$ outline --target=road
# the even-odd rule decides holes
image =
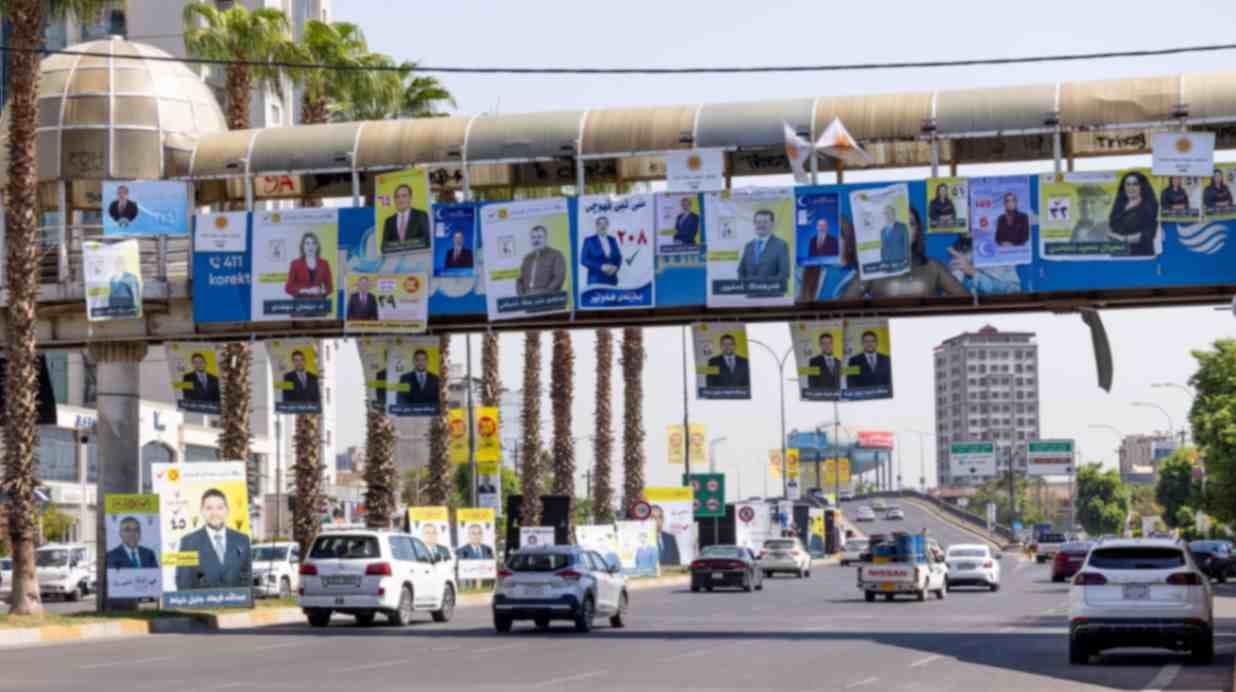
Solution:
[[[450,625],[434,625],[422,614],[410,628],[358,628],[342,616],[326,631],[299,625],[205,634],[174,635],[0,652],[0,690],[80,692],[86,679],[92,692],[246,690],[581,690],[777,690],[1062,691],[1087,690],[1230,690],[1236,619],[1219,622],[1219,655],[1215,665],[1196,667],[1169,653],[1135,652],[1106,656],[1088,667],[1066,664],[1066,586],[1051,584],[1045,567],[1006,555],[1004,585],[1000,592],[953,592],[944,600],[865,603],[853,582],[854,568],[818,566],[810,579],[776,578],[759,593],[723,592],[692,594],[684,588],[634,591],[629,627],[618,631],[602,625],[590,635],[578,636],[564,625],[542,634],[525,624],[509,635],[494,635],[487,608],[461,608]],[[905,503],[906,522],[865,524],[871,530],[926,529],[943,542],[973,542],[973,537]]]

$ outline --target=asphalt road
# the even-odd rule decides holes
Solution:
[[[1050,584],[1046,567],[1006,555],[1003,588],[998,592],[953,592],[944,600],[866,603],[854,585],[854,568],[818,566],[810,579],[775,578],[760,593],[724,592],[692,594],[684,588],[634,591],[628,628],[617,630],[602,625],[590,635],[575,635],[565,624],[543,634],[524,624],[508,635],[495,635],[487,608],[460,608],[453,623],[435,626],[422,614],[410,628],[358,628],[342,616],[326,631],[298,625],[208,634],[174,635],[0,652],[0,690],[92,692],[246,690],[598,690],[931,690],[1221,690],[1230,690],[1236,621],[1219,622],[1220,655],[1214,666],[1194,667],[1172,654],[1134,651],[1107,656],[1088,666],[1068,666],[1066,647],[1066,586]],[[973,537],[903,502],[907,517],[900,525],[910,529],[926,528],[943,543],[973,542]],[[879,521],[870,530],[894,528]]]

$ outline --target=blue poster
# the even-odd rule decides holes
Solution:
[[[102,185],[102,203],[104,236],[183,236],[189,234],[187,183],[168,181],[104,181]]]
[[[1030,264],[1032,260],[1031,227],[1036,224],[1030,198],[1030,176],[976,177],[969,180],[970,213],[970,228],[974,249],[974,266],[981,268]]]
[[[193,251],[193,313],[195,323],[246,322],[251,320],[251,288],[252,266],[249,235],[249,214],[245,212],[222,212],[197,215],[194,220]]]
[[[821,265],[836,264],[840,262],[840,200],[837,191],[819,192],[805,192],[800,187],[796,192],[796,235],[797,265],[801,267]]]
[[[432,206],[433,228],[433,250],[434,258],[433,277],[451,276],[462,277],[473,277],[477,256],[477,223],[476,206],[469,204],[436,204]]]

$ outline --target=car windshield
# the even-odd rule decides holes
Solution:
[[[771,550],[789,550],[795,548],[795,542],[791,540],[769,540],[764,542],[764,547]]]
[[[310,559],[374,559],[382,556],[377,537],[371,536],[343,535],[334,534],[319,537],[314,544],[309,555]]]
[[[518,572],[553,572],[564,568],[572,564],[572,555],[565,553],[538,553],[520,552],[511,557],[507,565],[509,569]]]
[[[60,567],[67,566],[69,561],[69,550],[41,550],[36,552],[36,567]]]
[[[1090,553],[1089,566],[1098,569],[1123,570],[1159,570],[1180,567],[1186,564],[1182,551],[1176,548],[1164,547],[1131,546],[1123,547],[1096,548]]]
[[[255,561],[282,561],[286,560],[288,553],[288,547],[258,546],[252,550],[252,559]]]
[[[710,546],[703,549],[700,557],[709,558],[746,559],[745,551],[741,548],[730,546]]]
[[[968,557],[979,558],[987,556],[987,551],[982,548],[957,548],[953,549],[951,548],[947,554],[949,558],[962,557]]]

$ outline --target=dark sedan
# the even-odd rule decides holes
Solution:
[[[697,592],[701,590],[712,591],[714,587],[738,587],[744,591],[763,590],[763,573],[754,554],[747,548],[730,545],[719,545],[704,548],[699,557],[690,564],[691,584],[691,592]]]
[[[1062,544],[1053,559],[1051,577],[1053,582],[1063,582],[1076,574],[1085,560],[1094,543],[1087,541],[1077,541]]]
[[[1228,541],[1214,540],[1205,540],[1189,542],[1189,549],[1195,562],[1206,576],[1223,584],[1227,577],[1232,574],[1235,567],[1232,552],[1232,546]]]

